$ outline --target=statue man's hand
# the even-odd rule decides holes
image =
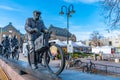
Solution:
[[[38,29],[36,28],[32,29],[35,31],[33,32],[38,32]]]
[[[47,33],[50,32],[46,29],[45,28],[44,33]]]

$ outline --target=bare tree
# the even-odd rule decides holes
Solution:
[[[102,34],[101,34],[97,31],[93,31],[90,35],[90,42],[91,40],[90,45],[96,46],[94,47],[99,46],[103,45],[102,44],[100,41],[100,39],[104,38],[103,37]]]
[[[103,9],[104,9],[103,14],[104,15],[106,24],[108,24],[109,27],[110,25],[110,29],[120,29],[120,0],[104,0],[102,1],[101,1]]]

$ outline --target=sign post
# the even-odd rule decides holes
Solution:
[[[73,53],[73,46],[70,44],[68,44],[67,47],[67,53]]]

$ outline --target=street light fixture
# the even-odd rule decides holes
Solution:
[[[62,7],[61,5],[61,10],[59,14],[62,15],[66,14],[67,18],[67,44],[69,44],[69,18],[73,16],[71,15],[75,13],[74,7],[71,3],[68,7],[64,5]],[[66,12],[65,13],[63,9],[65,9]]]

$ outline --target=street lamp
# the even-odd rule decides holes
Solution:
[[[73,16],[71,15],[75,13],[74,7],[71,3],[68,7],[64,5],[62,6],[61,7],[61,11],[58,13],[61,15],[65,14],[67,17],[67,44],[69,44],[69,18]],[[66,12],[65,13],[63,9],[65,9]]]

